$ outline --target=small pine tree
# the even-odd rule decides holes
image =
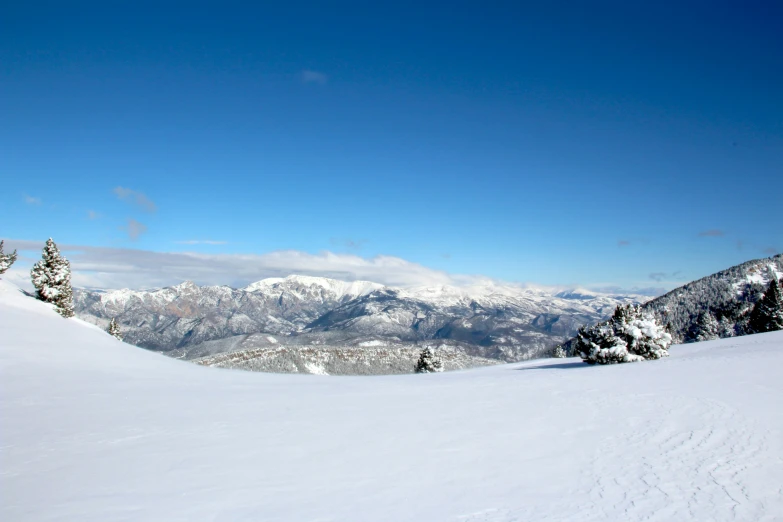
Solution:
[[[107,331],[107,332],[121,342],[123,339],[121,333],[120,327],[115,318],[111,318]]]
[[[435,373],[443,371],[443,365],[441,359],[437,357],[431,348],[427,345],[421,353],[418,361],[415,367],[415,373]]]
[[[17,258],[17,254],[16,250],[9,254],[4,254],[3,249],[4,241],[0,239],[0,275],[4,274],[11,266],[15,262]]]
[[[553,357],[558,358],[566,358],[567,356],[565,351],[562,346],[559,345],[554,348],[553,353]]]
[[[780,283],[773,276],[768,287],[761,299],[755,305],[750,315],[748,326],[749,330],[753,333],[760,333],[781,330],[783,330],[783,297]]]
[[[73,293],[71,283],[71,273],[70,264],[67,259],[62,256],[53,240],[49,237],[42,253],[42,259],[35,264],[31,271],[32,284],[36,289],[38,299],[55,305],[57,313],[67,318],[74,316]]]

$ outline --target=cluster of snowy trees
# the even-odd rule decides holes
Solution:
[[[711,339],[739,336],[758,332],[757,328],[750,325],[750,319],[756,306],[768,291],[772,280],[778,280],[778,274],[783,273],[783,255],[777,255],[770,258],[749,261],[687,284],[674,290],[643,305],[644,310],[656,316],[661,323],[668,325],[675,343],[694,342]]]
[[[672,336],[656,320],[652,314],[644,313],[639,305],[617,306],[613,317],[605,322],[589,327],[584,327],[579,330],[573,349],[588,364],[610,364],[657,359],[668,356],[668,349],[672,341]]]
[[[738,300],[734,306],[714,307],[700,310],[684,336],[684,342],[695,342],[778,330],[783,329],[783,300],[781,288],[781,283],[774,272],[770,271],[768,284],[763,293],[756,292],[756,300],[754,304]]]
[[[748,330],[753,333],[761,333],[780,330],[783,330],[783,290],[781,287],[781,281],[778,281],[776,277],[772,277],[767,289],[761,299],[757,301],[749,317],[748,324]]]

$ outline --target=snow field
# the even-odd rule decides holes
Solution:
[[[0,281],[0,521],[121,520],[472,522],[634,520],[783,520],[783,378],[783,331],[672,347],[669,359],[593,368],[574,359],[552,359],[438,374],[373,377],[335,377],[261,374],[202,367],[129,346],[80,321],[60,318],[50,307],[20,294],[14,286]]]

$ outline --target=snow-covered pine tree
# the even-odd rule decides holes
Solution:
[[[16,250],[9,254],[4,254],[3,249],[4,241],[0,239],[0,275],[4,274],[11,266],[15,262],[17,258],[17,254]]]
[[[563,349],[561,345],[557,345],[554,349],[553,352],[553,357],[558,358],[566,358],[566,353],[564,349]]]
[[[107,332],[118,340],[122,341],[123,339],[121,333],[120,327],[115,318],[111,318],[107,331]]]
[[[687,334],[686,340],[690,342],[697,342],[718,339],[719,337],[720,326],[710,311],[706,310],[701,310],[695,323],[693,323]]]
[[[58,313],[66,318],[72,317],[74,313],[70,264],[67,259],[62,256],[52,238],[48,238],[42,253],[42,259],[35,264],[31,271],[32,284],[36,289],[38,298],[43,301],[54,304]]]
[[[638,360],[629,354],[626,343],[615,334],[611,321],[588,327],[583,327],[578,331],[575,346],[575,352],[582,357],[583,361],[592,364],[613,364]]]
[[[415,367],[415,373],[434,373],[443,371],[443,365],[441,359],[435,355],[434,351],[427,345],[421,353],[418,361]]]
[[[668,347],[671,343],[672,338],[652,315],[644,314],[638,305],[617,306],[613,316],[610,320],[588,328],[584,327],[579,330],[574,347],[576,352],[587,363],[611,364],[656,359],[668,356]]]
[[[748,326],[749,330],[753,333],[760,333],[781,330],[783,330],[783,293],[781,290],[781,284],[773,275],[767,289],[760,300],[755,305],[750,315]]]
[[[615,334],[624,340],[630,354],[643,360],[658,359],[668,356],[668,348],[672,342],[672,337],[653,315],[644,313],[639,305],[628,305],[628,313],[624,322],[614,324]]]

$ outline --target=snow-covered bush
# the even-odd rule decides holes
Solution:
[[[565,351],[561,345],[559,345],[554,348],[553,353],[553,357],[558,358],[566,358],[566,355],[567,356]]]
[[[613,316],[609,321],[590,327],[584,327],[579,330],[575,345],[575,351],[588,364],[612,364],[626,362],[634,362],[668,356],[668,350],[672,339],[670,334],[658,323],[652,315],[643,314],[639,306],[629,305],[617,307]]]
[[[107,331],[112,336],[121,341],[123,340],[121,333],[120,327],[115,318],[111,318]]]
[[[441,359],[437,356],[435,354],[431,347],[427,346],[421,353],[418,361],[415,367],[415,373],[434,373],[443,371],[443,365]]]
[[[42,259],[35,264],[31,271],[32,284],[36,289],[38,298],[43,301],[54,304],[58,313],[66,318],[74,316],[73,295],[71,283],[71,273],[70,264],[67,259],[62,256],[53,240],[49,237],[42,253]]]
[[[783,329],[783,295],[780,282],[773,276],[766,291],[763,296],[755,305],[751,313],[748,325],[748,329],[753,333],[760,333],[781,330]]]
[[[16,260],[17,256],[16,250],[9,254],[4,254],[3,249],[4,241],[0,240],[0,275],[6,272]]]

